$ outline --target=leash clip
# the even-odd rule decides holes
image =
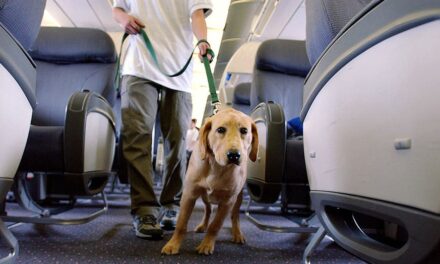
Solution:
[[[221,105],[221,103],[219,102],[214,102],[216,103],[212,103],[211,105],[213,109],[213,115],[215,115],[219,112]]]

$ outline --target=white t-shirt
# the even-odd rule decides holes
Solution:
[[[187,130],[186,141],[186,150],[189,151],[193,151],[195,146],[196,146],[199,134],[199,131],[195,128],[191,129],[189,129]]]
[[[174,74],[184,66],[193,48],[193,34],[190,19],[193,12],[199,9],[205,9],[205,16],[209,15],[212,11],[212,5],[211,0],[114,0],[114,7],[118,7],[122,9],[127,13],[137,18],[145,25],[144,29],[148,36],[155,50],[160,67],[166,74]],[[182,75],[173,78],[166,76],[159,71],[147,49],[141,36],[139,35],[130,35],[127,39],[128,45],[126,51],[122,51],[125,57],[123,62],[122,71],[122,75],[131,75],[150,80],[169,88],[181,91],[190,92],[192,73],[192,62]]]

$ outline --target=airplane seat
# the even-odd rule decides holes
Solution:
[[[71,28],[43,27],[30,53],[37,65],[37,78],[36,93],[38,104],[32,116],[32,127],[19,170],[20,178],[17,183],[19,196],[22,205],[34,204],[34,200],[43,200],[53,197],[64,197],[69,198],[84,195],[90,196],[102,192],[111,173],[116,141],[116,117],[112,108],[116,103],[116,94],[113,83],[116,60],[116,51],[111,38],[101,30],[85,28]],[[39,213],[48,213],[37,206],[26,208]],[[25,175],[33,172],[32,178]],[[28,188],[35,190],[31,192]]]
[[[283,107],[286,118],[298,117],[302,106],[303,82],[310,68],[310,64],[306,53],[305,42],[300,40],[272,39],[263,42],[258,49],[253,74],[251,93],[251,107],[255,108],[259,103],[271,101],[278,103]]]
[[[302,105],[304,79],[310,67],[306,52],[304,41],[293,40],[273,39],[262,43],[257,52],[251,90],[251,106],[253,110],[251,116],[256,123],[260,139],[259,156],[257,162],[249,164],[247,181],[248,191],[253,200],[260,203],[275,203],[281,194],[282,203],[294,205],[307,209],[310,203],[308,183],[303,155],[302,137],[294,135],[287,135],[286,130],[286,121],[299,116]]]
[[[234,89],[233,95],[232,106],[233,108],[246,114],[249,115],[251,111],[250,104],[250,93],[251,83],[247,82],[243,82],[245,83],[239,83]]]
[[[9,191],[24,151],[30,127],[32,112],[36,105],[35,89],[36,81],[36,73],[35,64],[27,52],[39,31],[45,5],[45,1],[39,0],[10,0],[0,2],[0,79],[2,91],[0,98],[0,125],[2,129],[0,139],[0,204],[4,203],[8,191]],[[0,233],[12,251],[8,256],[0,259],[1,263],[13,262],[18,254],[18,241],[0,219]]]
[[[307,51],[313,67],[305,81],[304,104],[301,114],[304,132],[304,150],[313,206],[328,234],[342,247],[353,254],[370,263],[440,263],[440,202],[438,188],[440,184],[439,142],[440,124],[438,99],[440,95],[440,76],[437,71],[440,60],[440,2],[435,0],[413,1],[409,0],[367,1],[324,1],[306,0],[306,11]]]

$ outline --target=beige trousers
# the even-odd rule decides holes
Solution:
[[[148,80],[132,76],[123,76],[121,88],[121,104],[123,153],[127,163],[131,194],[131,214],[141,216],[150,214],[158,217],[160,207],[170,207],[179,203],[186,164],[185,137],[191,119],[192,107],[191,94],[170,89]],[[160,119],[160,127],[164,139],[165,159],[163,188],[158,199],[154,191],[154,174],[152,164],[152,134],[158,115]]]

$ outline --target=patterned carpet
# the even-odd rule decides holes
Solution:
[[[22,224],[10,229],[19,242],[20,250],[17,263],[119,263],[229,263],[301,263],[302,255],[310,236],[306,235],[283,233],[274,233],[260,230],[241,214],[241,224],[242,230],[246,237],[246,245],[237,245],[231,242],[230,230],[231,224],[228,218],[218,236],[214,254],[210,256],[204,256],[198,255],[195,249],[202,240],[204,235],[190,231],[187,235],[180,250],[180,254],[175,256],[163,256],[159,253],[163,245],[170,239],[172,232],[167,231],[163,240],[157,241],[142,240],[134,236],[129,211],[129,198],[127,194],[120,194],[109,197],[110,207],[107,213],[87,224],[72,226]],[[315,251],[312,257],[312,263],[365,263],[343,250],[329,239],[325,238]],[[85,201],[80,200],[78,208],[60,215],[60,217],[80,217],[97,210],[96,202]],[[257,214],[258,221],[280,226],[291,226],[293,223],[283,217]],[[193,230],[202,218],[203,211],[202,204],[198,202],[190,220],[188,230]],[[7,212],[11,215],[24,214],[23,210],[15,203],[7,203]],[[0,256],[6,256],[8,252],[5,244],[0,244]]]

